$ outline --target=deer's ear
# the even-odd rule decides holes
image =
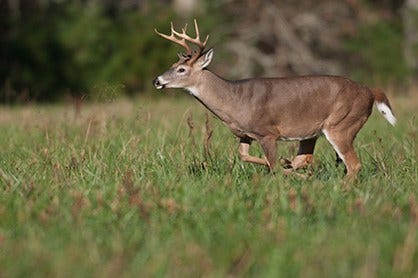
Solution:
[[[214,53],[213,49],[210,49],[207,51],[201,56],[199,58],[197,61],[197,65],[202,69],[206,68],[210,63],[213,57],[213,53]]]

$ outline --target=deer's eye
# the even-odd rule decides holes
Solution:
[[[180,68],[176,71],[180,73],[181,73],[185,72],[185,68]]]

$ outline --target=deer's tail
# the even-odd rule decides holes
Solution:
[[[370,88],[374,98],[374,102],[376,106],[379,111],[388,122],[393,126],[395,126],[397,120],[396,119],[392,111],[391,106],[387,97],[382,90],[375,88]]]

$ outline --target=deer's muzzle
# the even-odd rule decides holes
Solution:
[[[154,79],[153,84],[156,88],[157,89],[161,89],[165,87],[165,83],[164,85],[159,79],[159,77],[158,77]]]

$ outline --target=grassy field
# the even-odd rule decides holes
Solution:
[[[209,115],[207,124],[204,108],[191,98],[168,95],[152,99],[142,98],[84,105],[78,111],[71,105],[0,107],[0,277],[148,277],[152,276],[191,277],[257,276],[266,277],[418,277],[418,206],[417,129],[418,91],[402,97],[391,98],[398,124],[394,129],[375,110],[355,142],[363,167],[358,182],[351,184],[344,181],[343,167],[335,167],[334,151],[323,137],[318,142],[312,175],[308,178],[268,174],[263,167],[240,162],[237,151],[238,142],[224,125]],[[289,159],[296,154],[297,143],[279,143],[278,155]],[[260,147],[255,143],[252,152],[261,155]]]

